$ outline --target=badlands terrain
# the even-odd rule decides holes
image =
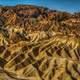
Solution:
[[[80,80],[80,13],[74,13],[72,14],[67,12],[63,12],[55,10],[51,10],[47,8],[38,6],[30,5],[18,5],[14,6],[0,6],[0,80]]]

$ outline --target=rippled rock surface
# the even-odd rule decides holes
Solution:
[[[55,10],[51,10],[47,8],[37,6],[29,5],[19,5],[15,6],[0,6],[0,80],[80,80],[80,13],[76,13],[72,14]]]

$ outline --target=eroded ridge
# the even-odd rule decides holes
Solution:
[[[56,35],[51,38],[50,39],[39,42],[31,42],[31,43],[24,41],[20,42],[16,44],[14,44],[9,47],[0,55],[2,60],[4,59],[5,63],[4,64],[4,71],[10,76],[17,79],[33,80],[75,80],[73,79],[78,80],[80,79],[80,70],[79,72],[80,66],[79,68],[80,64],[80,47],[79,40],[75,37],[71,35],[72,36],[64,36],[60,34],[59,34],[57,35]],[[65,78],[66,76],[66,79]]]
[[[52,10],[50,10],[46,8],[28,5],[16,5],[18,6],[10,7],[9,6],[3,7],[5,6],[0,7],[0,50],[0,79],[3,80],[80,80],[80,18],[79,13],[73,14]],[[6,77],[2,74],[4,73],[9,77],[11,78],[3,78]]]

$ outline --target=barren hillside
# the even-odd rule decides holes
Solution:
[[[14,6],[0,6],[0,68],[0,80],[80,80],[80,15],[79,11],[78,13],[71,14],[67,12],[63,12],[55,10],[51,10],[47,8],[37,6],[29,5],[18,5]]]

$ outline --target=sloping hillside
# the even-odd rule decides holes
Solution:
[[[72,14],[55,10],[51,10],[47,8],[37,6],[29,5],[17,5],[15,6],[0,6],[0,77],[1,79],[0,80],[80,80],[80,14],[79,12],[77,13]]]

